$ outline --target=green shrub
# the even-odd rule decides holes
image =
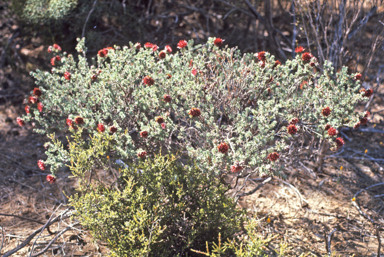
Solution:
[[[337,142],[335,134],[330,135],[326,127],[354,126],[364,116],[355,112],[355,105],[365,97],[359,92],[361,82],[355,79],[355,74],[349,76],[346,68],[335,74],[330,63],[325,63],[324,67],[317,67],[316,59],[309,53],[299,54],[295,59],[279,65],[269,53],[260,52],[258,58],[251,54],[241,54],[237,49],[221,48],[214,45],[212,37],[205,45],[193,46],[193,41],[188,42],[188,46],[173,54],[166,53],[163,60],[158,49],[147,46],[138,50],[135,45],[111,48],[104,58],[101,53],[90,61],[85,58],[86,49],[82,39],[76,49],[81,54],[76,57],[59,52],[53,54],[61,56],[61,61],[55,63],[51,73],[39,71],[31,73],[42,93],[37,100],[45,105],[41,113],[36,108],[36,104],[30,104],[31,113],[23,117],[24,121],[35,121],[35,132],[50,133],[56,131],[69,131],[82,126],[84,134],[94,135],[98,133],[97,125],[102,126],[107,131],[113,127],[118,130],[112,136],[114,140],[112,160],[120,159],[125,162],[138,161],[144,153],[149,158],[160,151],[171,153],[179,151],[195,160],[200,168],[222,174],[230,171],[253,172],[279,172],[284,164],[291,165],[300,158],[308,144],[320,138],[329,141],[331,148],[338,149],[343,142],[340,137]],[[47,152],[48,157],[46,164],[50,164],[52,173],[69,160],[68,150],[51,145]],[[84,124],[76,125],[74,119],[80,115],[84,120]],[[311,144],[311,154],[316,153],[316,144]],[[172,99],[169,103],[163,98],[168,94]],[[144,131],[148,133],[147,138],[139,133]],[[74,124],[68,127],[67,118]]]
[[[241,231],[244,216],[242,211],[236,208],[236,203],[224,194],[228,188],[224,186],[212,171],[199,169],[195,164],[184,165],[174,156],[168,155],[164,156],[156,155],[152,158],[128,166],[111,163],[107,154],[111,154],[115,138],[102,132],[89,139],[81,139],[81,128],[70,143],[70,168],[74,175],[79,177],[79,192],[70,198],[70,204],[74,206],[81,222],[85,226],[91,231],[94,238],[103,240],[109,244],[113,256],[180,256],[190,252],[190,248],[199,249],[205,249],[205,241],[213,241],[220,232],[223,238],[232,238],[234,234]]]

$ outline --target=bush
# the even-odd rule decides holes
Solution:
[[[216,240],[216,236],[221,233],[224,239],[231,238],[236,233],[241,231],[244,216],[241,210],[236,209],[236,203],[224,195],[227,189],[211,171],[201,170],[194,165],[182,165],[175,156],[167,156],[156,155],[150,159],[128,166],[124,164],[119,166],[110,162],[108,155],[113,147],[114,137],[106,134],[98,133],[87,142],[81,138],[82,131],[81,127],[74,137],[69,146],[71,163],[70,168],[74,175],[79,177],[79,193],[71,197],[70,204],[74,206],[82,224],[90,230],[94,238],[103,240],[109,244],[113,256],[177,256],[191,252],[189,248],[204,249],[206,241]]]
[[[316,59],[309,53],[299,54],[296,58],[280,65],[269,53],[247,54],[242,55],[238,50],[218,47],[220,42],[210,38],[206,45],[193,46],[193,41],[179,43],[181,50],[172,54],[153,45],[142,47],[135,45],[105,49],[89,62],[85,57],[86,50],[83,39],[76,48],[80,54],[77,58],[54,49],[54,56],[60,56],[59,61],[53,59],[52,73],[39,71],[33,73],[42,96],[31,95],[29,99],[30,114],[23,117],[23,121],[35,121],[35,131],[42,133],[61,131],[73,132],[80,127],[86,136],[109,131],[114,139],[112,161],[119,159],[127,163],[136,162],[145,157],[150,158],[161,150],[165,153],[179,152],[193,159],[202,170],[213,171],[218,175],[230,172],[244,172],[277,173],[286,165],[294,165],[308,149],[313,155],[317,149],[314,141],[320,139],[329,142],[332,149],[336,150],[344,144],[342,138],[336,138],[336,128],[343,126],[356,126],[367,119],[354,112],[356,104],[366,96],[370,95],[370,91],[360,92],[359,74],[348,75],[346,67],[335,75],[330,62],[319,68]],[[64,148],[50,144],[47,161],[53,173],[61,166],[69,161],[68,151]],[[36,109],[37,104],[44,104],[42,112]]]

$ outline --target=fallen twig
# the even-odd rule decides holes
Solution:
[[[381,248],[381,242],[379,230],[379,228],[377,225],[376,229],[376,233],[378,241],[378,247],[377,256],[380,257],[381,255],[380,256]]]
[[[301,201],[301,206],[303,201],[304,202],[306,202],[304,203],[309,204],[309,202],[305,199],[303,197],[297,188],[292,185],[289,183],[283,180],[277,178],[278,181],[279,179],[279,181],[293,189],[297,194],[299,197]]]
[[[2,249],[3,248],[3,244],[5,239],[4,231],[3,227],[1,227],[2,233],[2,242],[0,248],[0,254]]]
[[[332,253],[331,248],[331,242],[333,234],[337,231],[336,227],[328,236],[327,245],[328,248],[327,251],[329,255],[330,257]]]
[[[271,181],[272,177],[270,177],[266,179],[259,185],[254,189],[248,192],[244,193],[241,194],[236,196],[237,200],[238,199],[241,197],[250,195],[254,193],[263,186],[270,181]]]

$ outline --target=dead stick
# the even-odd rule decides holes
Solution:
[[[335,231],[336,233],[337,229],[336,228],[328,235],[328,239],[327,243],[328,242],[327,244],[328,248],[328,253],[330,257],[331,255],[331,243],[332,237]]]
[[[376,229],[376,233],[378,241],[378,249],[377,256],[380,257],[381,246],[381,242],[379,230],[379,228],[377,225]]]

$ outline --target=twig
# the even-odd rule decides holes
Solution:
[[[271,181],[272,177],[270,177],[266,179],[259,185],[254,189],[248,192],[244,193],[241,194],[236,196],[238,200],[241,197],[250,195],[254,193],[259,189],[270,181]]]
[[[378,241],[378,247],[377,256],[380,257],[381,246],[381,242],[379,228],[377,225],[376,229],[376,233]]]
[[[353,206],[356,208],[361,215],[373,224],[377,224],[375,222],[368,214],[364,213],[356,203],[355,201],[352,201]]]
[[[372,188],[378,186],[384,185],[384,182],[376,184],[375,184],[368,187],[364,189],[359,190],[356,194],[355,192],[354,198],[355,198],[362,192]]]
[[[277,178],[278,181],[279,179],[279,181],[293,189],[297,194],[299,197],[301,201],[301,206],[303,201],[304,202],[308,204],[310,203],[305,199],[303,197],[300,192],[299,192],[297,188],[294,187],[294,186],[287,182],[283,180]]]
[[[331,255],[331,245],[332,235],[335,234],[333,233],[337,231],[336,227],[328,236],[327,245],[328,249],[327,250],[330,257]]]
[[[45,248],[38,252],[30,256],[32,257],[36,257],[40,255],[41,255],[46,252],[49,248],[57,239],[57,238],[63,234],[68,230],[73,228],[74,226],[79,224],[78,222],[74,224],[65,228],[65,229],[59,232],[48,244]],[[32,254],[32,251],[31,252]]]
[[[41,235],[44,230],[49,223],[53,217],[53,216],[57,210],[61,207],[62,204],[60,204],[53,212],[46,224],[45,224],[41,230],[39,235],[38,236],[35,240],[32,246],[31,251],[29,257],[31,257],[32,253],[33,253],[34,247],[36,243],[36,242]]]
[[[42,225],[46,224],[45,223],[32,219],[24,217],[11,214],[8,214],[0,213],[0,216],[4,216],[15,217],[26,220],[41,224]]]
[[[3,227],[1,227],[2,233],[2,242],[0,248],[0,255],[3,247],[3,245],[5,238],[4,231]]]
[[[95,0],[93,3],[92,8],[88,14],[88,15],[85,22],[83,26],[82,35],[81,39],[82,38],[84,38],[85,31],[86,25],[91,15],[95,8],[95,6],[98,0]]]

